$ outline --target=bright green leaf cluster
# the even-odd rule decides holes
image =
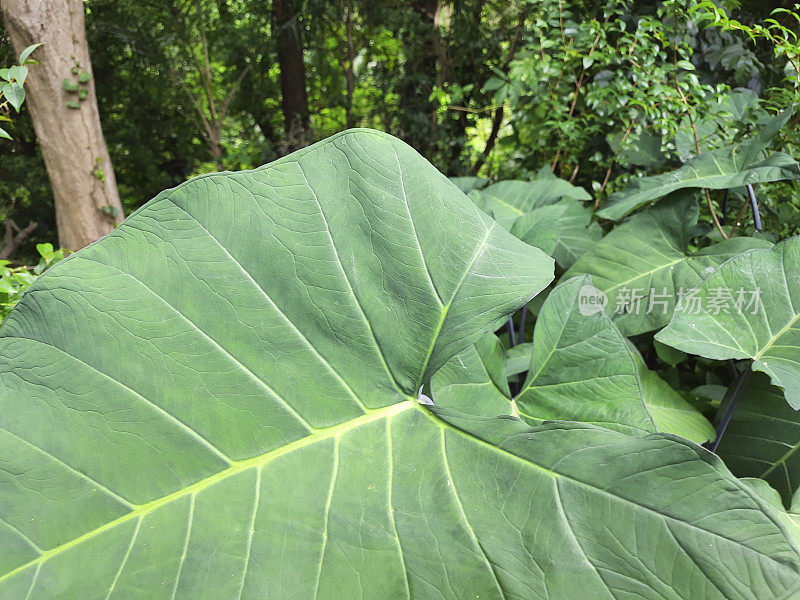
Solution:
[[[7,68],[0,68],[0,107],[7,103],[14,108],[16,112],[19,112],[24,101],[25,97],[24,83],[28,75],[28,69],[27,64],[35,64],[38,62],[28,57],[41,45],[37,43],[26,48],[20,55],[18,64]],[[12,139],[10,135],[7,131],[0,127],[0,138]],[[0,113],[0,121],[11,122],[10,117]]]

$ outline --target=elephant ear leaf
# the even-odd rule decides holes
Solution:
[[[789,155],[779,152],[771,154],[765,158],[761,155],[769,146],[773,137],[785,126],[792,113],[791,108],[774,117],[751,139],[741,143],[720,148],[699,155],[689,160],[679,169],[663,174],[635,179],[625,188],[611,194],[604,206],[598,213],[600,217],[618,221],[637,208],[679,190],[702,189],[729,189],[757,183],[800,179],[800,165]]]
[[[575,199],[566,198],[556,203],[533,209],[515,221],[510,230],[512,234],[529,244],[539,248],[554,258],[561,269],[567,269],[602,237],[602,230],[597,223],[591,221],[592,214],[591,209]]]
[[[770,376],[773,384],[783,389],[786,399],[794,409],[800,409],[800,269],[800,238],[792,237],[768,249],[758,249],[747,252],[724,263],[698,287],[685,297],[668,326],[656,335],[656,339],[679,350],[713,359],[751,359],[753,371],[762,371]]]
[[[511,414],[511,394],[505,370],[508,355],[499,340],[494,334],[486,334],[483,338],[448,361],[432,378],[431,385],[434,402],[438,405],[468,412],[472,414],[489,416],[507,414]]]
[[[753,248],[772,247],[767,240],[745,237],[732,238],[691,253],[689,247],[690,240],[699,215],[697,203],[690,194],[678,193],[662,201],[651,209],[636,214],[617,226],[606,236],[585,252],[566,273],[563,279],[586,273],[592,276],[594,285],[607,296],[606,311],[625,335],[635,335],[663,327],[668,323],[677,300],[683,290],[694,288],[719,265],[729,258]]]
[[[533,181],[514,180],[505,180],[490,185],[479,191],[472,191],[470,195],[475,203],[483,210],[494,217],[500,225],[506,229],[510,229],[516,220],[534,209],[554,204],[563,199],[582,200],[590,200],[591,196],[583,189],[559,178],[555,177],[549,169],[543,169]]]
[[[198,177],[148,203],[109,236],[51,268],[26,294],[0,331],[0,598],[87,599],[415,598],[419,600],[505,597],[616,598],[642,597],[787,598],[798,590],[800,559],[774,509],[731,476],[717,459],[693,445],[659,435],[638,439],[588,425],[562,424],[535,429],[517,420],[434,413],[416,403],[417,387],[451,357],[473,344],[552,279],[553,261],[502,230],[412,149],[384,134],[353,130],[254,171]]]
[[[564,420],[586,422],[637,435],[658,431],[676,434],[700,443],[714,438],[714,429],[706,419],[655,373],[647,369],[640,355],[599,306],[584,303],[588,297],[597,293],[589,276],[584,275],[561,283],[550,293],[539,314],[534,333],[534,342],[518,353],[528,362],[522,369],[511,363],[511,372],[529,371],[518,395],[512,400],[508,391],[505,353],[495,335],[487,336],[449,361],[432,379],[433,398],[437,405],[476,415],[516,415],[534,426],[548,420]]]
[[[551,292],[541,310],[535,327],[533,352],[527,378],[515,400],[521,417],[532,424],[553,419],[589,422],[628,432],[650,432],[657,431],[673,433],[701,443],[713,437],[714,431],[709,422],[654,372],[648,370],[638,352],[622,334],[599,305],[586,303],[599,292],[592,284],[591,277],[583,275],[562,283]]]
[[[766,374],[758,373],[751,378],[739,400],[725,433],[717,449],[718,454],[735,475],[742,477],[755,477],[765,480],[780,493],[787,504],[800,487],[800,414],[788,406],[780,389],[770,384]]]

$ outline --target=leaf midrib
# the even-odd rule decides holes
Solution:
[[[677,518],[661,512],[620,495],[616,495],[595,485],[581,480],[571,475],[566,475],[542,466],[530,460],[517,455],[510,451],[490,443],[459,428],[439,418],[428,411],[424,411],[430,419],[434,420],[440,427],[444,427],[459,435],[475,442],[513,460],[521,462],[528,466],[546,474],[556,480],[564,479],[624,503],[630,504],[647,512],[655,514],[666,520],[684,525],[691,529],[695,529],[704,533],[724,540],[765,558],[783,568],[791,568],[773,557],[724,535],[704,528],[687,521],[683,521]],[[785,527],[779,525],[775,519],[769,519],[778,527],[779,531],[788,537]],[[754,509],[761,508],[754,499]],[[741,489],[746,492],[747,490],[743,485],[739,484]],[[796,555],[800,560],[800,551],[796,551]],[[752,499],[752,494],[748,494]]]
[[[38,557],[0,576],[0,583],[35,564],[42,563],[59,554],[79,544],[121,524],[143,516],[165,505],[182,497],[195,494],[211,486],[250,468],[259,468],[286,454],[326,439],[334,438],[368,423],[391,417],[413,408],[417,401],[409,396],[407,400],[379,409],[374,409],[354,419],[322,430],[318,430],[307,436],[264,454],[245,460],[232,462],[230,467],[206,478],[147,503],[135,506],[133,510],[107,523],[72,540],[43,553]]]
[[[286,454],[325,439],[335,438],[363,425],[383,419],[389,419],[408,410],[415,408],[442,430],[448,430],[496,453],[521,463],[556,480],[564,479],[621,502],[633,505],[647,512],[655,514],[667,521],[674,522],[724,540],[766,559],[783,569],[792,569],[788,565],[744,543],[694,524],[663,513],[625,497],[617,495],[595,485],[550,469],[505,449],[490,443],[444,420],[418,404],[417,400],[408,395],[408,400],[386,407],[372,410],[368,413],[344,423],[320,431],[259,456],[235,463],[227,469],[163,497],[142,505],[137,506],[134,510],[45,553],[38,557],[0,576],[0,583],[36,564],[40,565],[55,556],[124,522],[141,517],[172,501],[188,495],[193,495],[234,475],[253,467],[259,468]],[[781,533],[788,536],[784,526],[771,519]],[[754,500],[754,508],[758,508],[758,502]]]

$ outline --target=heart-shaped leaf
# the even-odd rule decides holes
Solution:
[[[592,276],[593,284],[607,296],[606,310],[623,333],[630,336],[660,328],[667,324],[682,293],[696,286],[725,261],[752,248],[770,247],[771,243],[765,240],[745,237],[733,238],[691,253],[688,249],[691,236],[699,216],[697,204],[691,195],[677,194],[661,202],[650,210],[635,215],[615,228],[581,257],[568,271],[562,279],[586,273]]]
[[[25,95],[24,89],[22,85],[16,82],[14,83],[9,83],[4,85],[2,89],[2,96],[14,107],[17,112],[19,111],[24,101]]]
[[[547,420],[563,420],[587,422],[635,434],[644,434],[657,431],[676,434],[700,443],[714,438],[714,429],[708,421],[655,373],[647,369],[640,355],[599,306],[585,303],[588,297],[597,293],[589,276],[581,276],[560,284],[548,296],[537,319],[531,353],[527,351],[527,379],[512,404],[504,370],[505,356],[497,338],[484,339],[451,359],[434,377],[432,382],[433,398],[437,405],[477,415],[515,414],[530,424],[539,424]]]
[[[510,229],[516,220],[534,209],[554,204],[563,199],[590,200],[591,196],[582,188],[573,185],[554,176],[549,168],[543,168],[533,181],[511,180],[504,180],[491,185],[479,191],[475,190],[470,192],[470,196],[477,205],[488,214],[494,217],[497,222],[506,229]]]
[[[674,433],[699,442],[714,438],[714,430],[704,417],[654,373],[648,370],[638,353],[599,306],[585,303],[587,299],[598,292],[587,275],[566,281],[555,288],[545,302],[537,320],[534,335],[534,348],[527,377],[516,401],[520,416],[531,423],[554,419],[590,422],[624,430],[659,431]]]
[[[679,190],[704,188],[711,189],[729,189],[757,183],[800,179],[800,166],[789,154],[775,153],[763,159],[760,154],[768,147],[773,136],[786,124],[792,113],[788,110],[772,119],[754,138],[743,143],[724,147],[699,155],[688,161],[678,170],[654,176],[633,179],[626,188],[611,194],[602,209],[598,211],[598,216],[613,220],[619,220],[640,206],[668,195]]]
[[[734,411],[730,422],[716,451],[735,475],[742,477],[757,477],[763,479],[780,492],[787,504],[800,486],[800,414],[787,405],[781,390],[769,384],[769,377],[759,373],[751,378]]]
[[[32,45],[31,45],[24,49],[19,58],[19,64],[22,65],[27,61],[30,56],[36,49],[42,45],[42,43],[37,43]]]
[[[21,65],[13,65],[8,70],[10,79],[12,79],[20,85],[24,84],[28,74],[28,67]]]
[[[774,384],[783,388],[787,400],[793,408],[800,409],[800,238],[793,237],[769,249],[752,250],[728,261],[702,283],[692,295],[692,302],[687,301],[676,311],[669,325],[656,336],[659,341],[689,353],[713,359],[753,359],[752,369],[767,373]]]
[[[694,445],[663,436],[633,438],[588,425],[558,424],[534,429],[518,420],[469,417],[423,408],[415,400],[417,386],[451,357],[497,325],[551,279],[552,261],[499,228],[410,148],[384,134],[347,132],[255,171],[199,177],[154,199],[103,240],[56,264],[31,288],[0,331],[0,598],[103,599],[413,598],[417,600],[480,598],[788,598],[800,589],[800,558],[774,508],[730,475],[719,460]]]

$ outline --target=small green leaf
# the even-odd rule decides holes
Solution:
[[[10,81],[11,77],[10,73],[10,69],[6,68],[0,68],[0,79],[2,79],[6,81]]]
[[[37,43],[27,47],[20,55],[19,60],[19,64],[22,65],[27,61],[29,57],[36,49],[42,45],[42,43]]]
[[[10,134],[7,133],[4,129],[0,128],[0,138],[8,139],[11,140],[13,139]]]
[[[81,71],[78,77],[78,82],[81,83],[85,83],[89,82],[92,78],[92,75],[86,70],[82,70],[84,71]]]
[[[497,90],[507,83],[504,80],[494,77],[491,78],[484,84],[483,89],[485,91],[493,91]]]
[[[18,288],[7,277],[3,277],[0,281],[0,292],[7,294],[14,294]]]
[[[80,89],[77,83],[70,79],[64,79],[62,83],[62,88],[69,93],[76,93]]]
[[[80,109],[80,105],[78,101],[74,100],[68,100],[66,103],[67,108],[74,109]]]
[[[43,258],[47,259],[52,256],[54,252],[54,246],[50,243],[37,243],[36,248],[39,253]]]
[[[2,89],[3,95],[14,108],[18,113],[25,98],[25,92],[23,86],[20,84],[15,82],[6,84]]]
[[[661,361],[673,367],[677,366],[680,363],[687,358],[686,353],[666,345],[654,339],[654,347],[656,354]]]
[[[27,77],[28,73],[28,67],[20,65],[15,65],[9,68],[9,72],[10,78],[20,84],[20,85],[24,83]]]

